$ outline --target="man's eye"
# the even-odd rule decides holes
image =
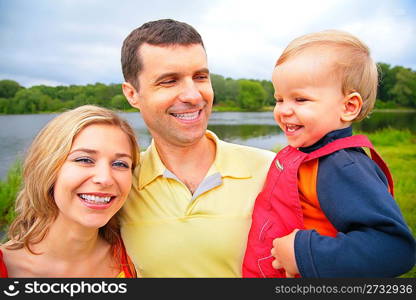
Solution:
[[[171,85],[175,83],[177,81],[173,79],[168,79],[170,80],[165,80],[160,82],[159,84],[162,85]]]
[[[130,167],[130,166],[127,162],[121,161],[115,161],[114,163],[113,161],[113,166],[121,168],[124,168],[129,169]]]
[[[208,75],[200,74],[201,75],[196,75],[194,78],[197,80],[204,80],[208,79]]]

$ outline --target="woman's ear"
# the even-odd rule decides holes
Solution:
[[[345,122],[351,122],[358,116],[361,111],[361,110],[363,103],[361,95],[357,92],[353,92],[349,94],[344,98],[342,115],[341,116],[341,120]]]
[[[139,106],[138,93],[135,88],[132,84],[128,82],[124,82],[123,84],[122,82],[122,88],[124,96],[126,97],[130,105],[135,108],[140,109]]]

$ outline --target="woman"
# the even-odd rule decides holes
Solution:
[[[48,123],[37,136],[30,147],[23,168],[24,185],[16,200],[16,217],[8,230],[9,241],[0,247],[0,269],[4,277],[135,277],[134,268],[127,256],[120,235],[116,213],[123,205],[131,188],[132,172],[138,163],[139,149],[132,128],[122,119],[110,110],[90,105],[86,105],[61,114]],[[1,256],[5,263],[1,264]]]

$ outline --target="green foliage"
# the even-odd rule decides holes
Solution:
[[[240,80],[240,90],[237,99],[240,107],[247,110],[258,110],[263,107],[266,97],[266,93],[260,83],[254,81],[244,80]]]
[[[368,134],[366,134],[375,146],[392,146],[409,143],[413,141],[414,143],[415,138],[412,134],[409,129],[403,130],[398,130],[391,128],[387,128]]]
[[[110,106],[114,109],[121,110],[125,110],[129,108],[130,106],[124,95],[119,94],[112,97],[110,104]]]
[[[411,106],[416,107],[414,99],[416,96],[416,73],[409,69],[401,68],[396,72],[396,81],[391,91],[392,96],[399,105],[410,107]]]
[[[14,97],[17,92],[18,91],[23,88],[16,82],[12,80],[6,80],[1,80],[0,83],[0,98],[10,98]]]
[[[401,66],[396,66],[392,68],[389,64],[381,63],[378,64],[379,70],[380,84],[379,84],[377,97],[381,99],[376,102],[376,108],[392,108],[393,106],[416,107],[416,72],[408,68],[405,68]],[[390,103],[390,105],[386,105],[386,103]]]
[[[392,174],[394,182],[394,186],[395,198],[407,223],[413,234],[416,238],[416,207],[415,202],[416,180],[416,136],[411,134],[408,130],[404,131],[400,131],[392,129],[385,129],[374,133],[368,134],[369,139],[372,141],[376,148],[388,165]],[[400,277],[416,278],[416,266]]]
[[[95,104],[109,108],[127,111],[132,109],[122,94],[121,84],[111,84],[107,85],[100,83],[90,84],[83,86],[79,85],[59,86],[54,87],[41,85],[31,87],[26,89],[22,87],[14,80],[0,80],[0,114],[19,114],[49,112],[56,112],[77,107],[86,104]],[[270,80],[237,79],[227,78],[217,74],[211,74],[211,80],[214,92],[214,106],[219,106],[217,111],[224,111],[229,107],[231,111],[242,110],[250,110],[255,111],[262,110],[268,106],[274,106],[274,88]],[[410,69],[399,66],[392,67],[388,64],[379,63],[380,82],[378,88],[378,99],[374,107],[381,109],[386,109],[402,107],[416,108],[416,72]]]
[[[17,194],[21,187],[22,182],[21,169],[21,164],[18,160],[10,169],[8,173],[7,177],[5,181],[0,181],[0,228],[7,227],[15,217],[14,205]]]
[[[214,100],[214,104],[216,104],[224,102],[227,98],[226,82],[223,76],[215,74],[211,74],[211,81],[213,88],[215,97]]]

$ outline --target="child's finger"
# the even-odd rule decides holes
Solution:
[[[277,255],[275,247],[273,247],[270,252],[273,257],[277,258]]]
[[[275,269],[281,269],[282,267],[282,266],[279,261],[278,259],[274,259],[272,262],[272,267]]]
[[[286,278],[295,278],[295,274],[289,273],[286,271],[285,274],[286,274]]]

